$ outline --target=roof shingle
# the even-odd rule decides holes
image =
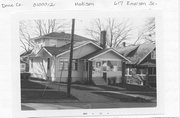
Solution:
[[[50,38],[60,40],[70,40],[71,39],[71,35],[72,34],[63,32],[59,33],[57,32],[53,32],[51,33],[38,37],[31,39],[33,40],[48,39]],[[76,42],[81,41],[94,41],[92,42],[96,41],[85,37],[74,34],[74,41],[78,41]]]
[[[66,51],[70,50],[70,48],[71,44],[69,43],[65,45],[60,47],[53,47],[45,46],[44,48],[50,53],[55,56],[56,56]],[[87,41],[83,41],[81,42],[74,42],[73,48],[74,46],[74,48],[84,44],[85,43],[87,43]]]
[[[136,64],[143,58],[151,51],[154,49],[155,49],[155,44],[153,43],[144,43],[140,45],[134,45],[123,48],[117,49],[118,52],[125,56],[127,56],[125,57],[132,61],[132,63]]]

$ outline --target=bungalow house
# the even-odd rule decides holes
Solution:
[[[78,35],[74,36],[73,56],[72,69],[72,82],[82,82],[82,83],[86,82],[90,83],[91,82],[95,84],[108,84],[108,79],[110,78],[114,78],[116,79],[116,83],[121,83],[122,77],[122,62],[126,62],[124,61],[130,62],[130,60],[125,57],[112,48],[106,48],[106,33],[104,30],[101,34],[100,44],[95,41]],[[70,40],[71,34],[65,33],[64,32],[60,33],[58,33],[54,32],[37,38],[32,39],[33,41],[37,43],[38,47],[37,46],[38,51],[34,51],[36,52],[36,54],[29,57],[30,59],[30,70],[29,70],[32,74],[33,77],[48,79],[52,81],[61,82],[67,82],[68,72],[68,67],[70,48]]]
[[[119,53],[120,53],[131,61],[131,63],[127,63],[126,61],[125,67],[126,65],[125,77],[127,85],[128,84],[142,85],[156,87],[156,51],[155,44],[153,43],[142,43],[144,44],[134,45],[133,45],[125,47],[118,49],[117,49]]]

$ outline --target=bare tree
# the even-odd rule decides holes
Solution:
[[[22,45],[21,44],[21,48],[23,48],[26,52],[33,48],[34,48],[34,43],[30,41],[31,37],[31,35],[27,28],[26,23],[24,21],[20,21],[19,24],[19,35],[20,41]]]
[[[20,21],[19,26],[19,32],[20,36],[21,48],[22,48],[26,51],[27,51],[34,48],[37,45],[31,40],[29,40],[33,37],[37,37],[40,36],[53,32],[58,32],[62,31],[63,28],[67,26],[67,24],[63,21],[65,20],[61,20],[51,19],[43,20],[37,19],[39,20],[32,20],[28,21],[26,20]]]
[[[155,17],[150,17],[152,18],[147,18],[146,22],[142,29],[141,30],[138,35],[138,37],[136,41],[133,43],[135,44],[142,40],[153,42],[155,42],[155,34],[156,36],[155,31]]]
[[[58,32],[63,30],[61,29],[67,25],[68,24],[64,23],[61,23],[59,22],[55,19],[49,19],[47,20],[34,20],[36,29],[35,28],[35,32],[37,36],[41,36],[52,32]]]
[[[129,20],[120,21],[117,19],[112,18],[109,18],[105,19],[105,21],[100,20],[102,19],[96,19],[91,23],[91,27],[87,28],[86,30],[88,35],[90,35],[94,40],[99,41],[100,39],[100,33],[102,30],[106,30],[107,32],[107,45],[110,47],[116,47],[120,46],[121,43],[126,40],[130,38],[132,29],[131,26],[131,24],[127,21]]]

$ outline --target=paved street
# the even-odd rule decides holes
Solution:
[[[93,86],[74,84],[76,85],[72,85],[71,89],[71,93],[74,98],[77,98],[75,99],[37,99],[39,100],[35,99],[30,99],[25,102],[22,103],[22,110],[38,110],[65,109],[75,109],[80,108],[84,109],[93,108],[115,108],[144,107],[152,107],[156,106],[156,99],[155,92],[151,91],[129,91],[125,89],[120,87],[106,86]],[[30,81],[41,85],[47,85],[48,88],[53,88],[51,89],[36,89],[33,91],[43,91],[46,95],[46,92],[59,91],[67,92],[66,91],[67,87],[66,84],[63,84],[59,85],[59,83],[48,83],[40,81],[36,81],[32,80]],[[22,89],[22,91],[30,91],[27,89]]]

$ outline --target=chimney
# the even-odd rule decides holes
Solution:
[[[124,42],[122,43],[123,47],[126,47],[126,42]]]
[[[106,47],[106,31],[104,30],[105,31],[101,31],[100,38],[100,45],[104,50]]]

